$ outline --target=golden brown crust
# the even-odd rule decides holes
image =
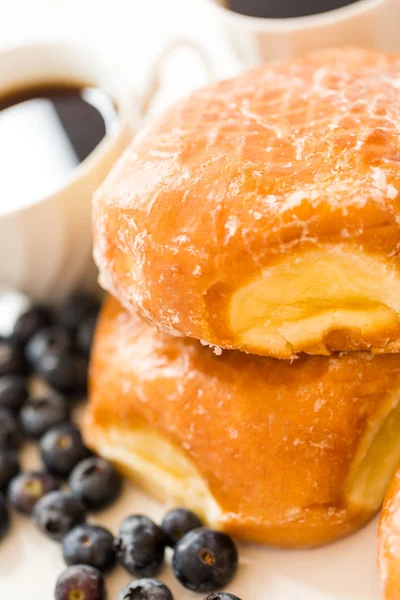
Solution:
[[[90,390],[90,407],[85,427],[86,440],[99,452],[105,451],[101,441],[108,432],[115,430],[114,446],[123,445],[127,435],[144,424],[161,435],[194,464],[221,511],[219,526],[241,538],[292,547],[323,544],[350,533],[368,520],[379,505],[353,501],[351,497],[352,474],[367,452],[371,433],[395,403],[393,399],[400,386],[400,361],[397,355],[373,356],[359,353],[328,357],[301,357],[292,363],[231,351],[218,356],[194,340],[175,338],[161,333],[121,308],[115,300],[109,300],[102,312],[95,340],[91,365]],[[129,453],[129,443],[123,449]]]
[[[388,489],[380,518],[378,540],[378,566],[383,596],[384,600],[400,600],[400,469],[398,469]]]
[[[297,59],[264,67],[202,89],[176,105],[134,141],[94,198],[95,257],[100,268],[102,284],[130,310],[138,308],[143,318],[171,333],[194,337],[215,345],[285,358],[301,350],[323,354],[335,350],[371,349],[378,351],[399,351],[399,305],[391,299],[378,298],[379,302],[393,310],[394,320],[363,330],[331,323],[316,342],[309,340],[291,343],[284,349],[242,340],[228,319],[229,306],[234,292],[264,274],[279,261],[294,260],[303,252],[317,250],[322,256],[341,250],[378,260],[390,271],[389,280],[399,285],[400,199],[400,115],[400,58],[375,51],[348,48],[322,51]],[[368,292],[355,289],[349,303],[369,303]],[[371,288],[378,276],[370,274]]]

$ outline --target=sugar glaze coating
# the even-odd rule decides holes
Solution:
[[[400,231],[400,57],[369,50],[346,48],[315,52],[300,59],[266,65],[235,78],[210,85],[179,102],[136,138],[94,197],[95,258],[100,269],[100,283],[132,311],[137,308],[143,318],[171,334],[195,337],[213,345],[289,359],[302,350],[315,355],[345,350],[399,351],[400,278],[399,269]]]
[[[397,354],[373,356],[364,352],[330,357],[303,356],[292,363],[228,350],[219,357],[197,341],[163,334],[121,308],[115,300],[109,300],[102,313],[94,344],[91,367],[90,400],[84,428],[85,441],[106,458],[113,461],[138,483],[164,501],[176,506],[182,505],[202,515],[207,523],[244,539],[291,547],[320,545],[341,537],[361,526],[379,509],[390,478],[400,456],[396,424],[400,419],[400,358]]]

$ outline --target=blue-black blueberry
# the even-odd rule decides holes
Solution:
[[[62,394],[71,395],[82,395],[86,394],[87,388],[88,366],[87,358],[74,350],[66,351],[54,349],[44,353],[38,361],[36,365],[36,371],[50,386]]]
[[[26,346],[25,351],[26,358],[32,367],[37,368],[42,357],[47,353],[55,350],[59,352],[68,352],[72,350],[74,346],[74,339],[72,334],[64,327],[57,325],[53,325],[53,326],[43,329],[36,333],[30,340]]]
[[[91,314],[98,312],[99,308],[99,301],[88,293],[78,292],[67,297],[59,306],[57,312],[57,316],[60,323],[72,331],[76,331],[85,318]]]
[[[48,395],[39,397],[32,397],[22,408],[20,414],[20,421],[24,432],[26,436],[34,438],[39,438],[51,428],[69,420],[70,414],[70,409],[69,404],[66,399],[54,393],[49,393]]]
[[[18,414],[23,405],[28,400],[28,391],[26,379],[22,375],[14,374],[0,376],[0,408],[5,408],[9,410],[14,414]]]
[[[13,477],[15,477],[19,473],[20,469],[20,465],[18,455],[16,451],[12,450],[2,449],[0,452],[0,492],[6,492],[8,486]]]
[[[90,355],[91,348],[94,335],[98,319],[98,311],[92,313],[85,317],[78,327],[76,335],[76,339],[77,345],[81,352],[88,356]]]
[[[0,338],[0,377],[11,374],[20,374],[24,375],[27,371],[27,366],[22,349],[13,340],[9,339]]]
[[[210,594],[203,600],[240,600],[240,598],[235,595],[229,594],[230,593],[218,592],[214,592]]]
[[[165,548],[167,541],[166,536],[162,529],[155,524],[152,520],[145,516],[139,515],[132,515],[124,520],[121,525],[115,543],[117,554],[117,559],[128,572],[137,577],[152,577],[158,573],[164,561]]]
[[[92,567],[85,565],[74,565],[65,570],[59,577],[56,584],[55,593],[55,600],[106,600],[107,595],[104,578],[100,571]]]
[[[20,446],[22,442],[22,432],[19,424],[12,412],[4,408],[0,408],[0,449],[10,449],[17,450]]]
[[[13,340],[22,346],[25,346],[34,335],[39,331],[49,326],[54,319],[50,310],[43,306],[33,306],[21,314],[16,321],[13,329],[12,338]]]
[[[33,519],[38,528],[45,534],[52,539],[59,541],[72,529],[85,521],[85,506],[72,493],[63,491],[55,491],[47,494],[40,499],[35,506],[33,512]]]
[[[43,463],[47,470],[56,475],[63,477],[68,477],[73,468],[81,461],[90,456],[90,452],[83,443],[81,434],[78,428],[70,423],[64,423],[54,427],[45,433],[40,441],[40,450]]]
[[[78,463],[72,471],[69,478],[69,484],[73,492],[85,505],[89,510],[93,511],[100,510],[111,504],[119,495],[122,487],[122,480],[119,474],[111,463],[99,457],[93,456]]]
[[[80,564],[85,564],[96,568],[103,572],[109,571],[114,565],[116,561],[116,557],[114,545],[114,537],[108,530],[102,527],[88,524],[83,524],[77,526],[67,533],[62,542],[62,550],[64,559],[67,565]]]
[[[124,587],[118,596],[118,600],[173,600],[173,596],[168,587],[157,579],[144,578],[133,581]]]
[[[237,569],[238,559],[238,554],[236,546],[232,539],[224,533],[205,528],[199,528],[189,532],[176,544],[173,557],[173,566],[174,574],[182,585],[193,592],[210,592],[215,591],[227,585],[232,579]]]
[[[22,514],[31,514],[36,503],[46,494],[59,488],[60,484],[59,480],[48,473],[37,471],[23,472],[17,475],[10,481],[7,494],[11,506],[18,512]]]
[[[162,521],[161,526],[167,537],[169,546],[174,547],[179,540],[187,533],[192,530],[204,526],[201,520],[194,512],[181,508],[173,509],[166,513]]]

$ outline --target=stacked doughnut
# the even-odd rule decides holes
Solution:
[[[180,101],[136,138],[94,198],[95,255],[103,287],[114,296],[105,304],[96,335],[91,367],[91,402],[84,427],[88,443],[163,501],[186,506],[202,514],[207,522],[239,537],[291,548],[325,544],[362,526],[379,508],[400,456],[400,284],[400,58],[373,51],[349,48],[318,52],[296,60],[264,66],[228,81],[213,84]]]

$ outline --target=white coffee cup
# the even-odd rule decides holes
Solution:
[[[308,51],[320,48],[346,45],[350,44],[396,52],[400,51],[399,23],[400,19],[400,0],[361,0],[338,9],[316,15],[282,19],[272,19],[247,16],[228,10],[226,0],[207,0],[214,6],[230,44],[235,51],[240,63],[247,66],[255,65],[273,59],[283,59],[301,55]]]
[[[91,214],[91,199],[94,191],[104,179],[113,164],[119,157],[137,130],[160,86],[162,63],[172,50],[186,44],[199,53],[206,65],[208,76],[211,77],[211,65],[206,53],[195,44],[187,40],[177,40],[165,48],[149,72],[147,84],[139,96],[133,90],[132,83],[114,72],[113,68],[88,48],[70,44],[38,44],[13,48],[0,52],[0,97],[19,89],[28,89],[37,85],[63,83],[90,85],[104,90],[116,104],[118,115],[115,131],[108,134],[85,160],[72,170],[70,177],[62,187],[44,197],[20,207],[10,205],[0,211],[0,288],[16,289],[37,299],[54,300],[77,288],[95,288],[97,275],[92,258]],[[17,175],[24,178],[23,170]]]
[[[57,298],[84,282],[86,287],[93,287],[96,277],[91,257],[91,196],[132,137],[132,133],[139,120],[138,103],[122,83],[116,79],[112,71],[87,48],[65,44],[34,44],[0,51],[0,97],[16,90],[47,84],[88,84],[104,89],[115,102],[120,117],[115,132],[106,136],[88,157],[72,171],[71,176],[61,188],[40,200],[16,208],[12,206],[0,212],[0,285],[17,289],[39,299]],[[24,177],[22,162],[20,177]]]

